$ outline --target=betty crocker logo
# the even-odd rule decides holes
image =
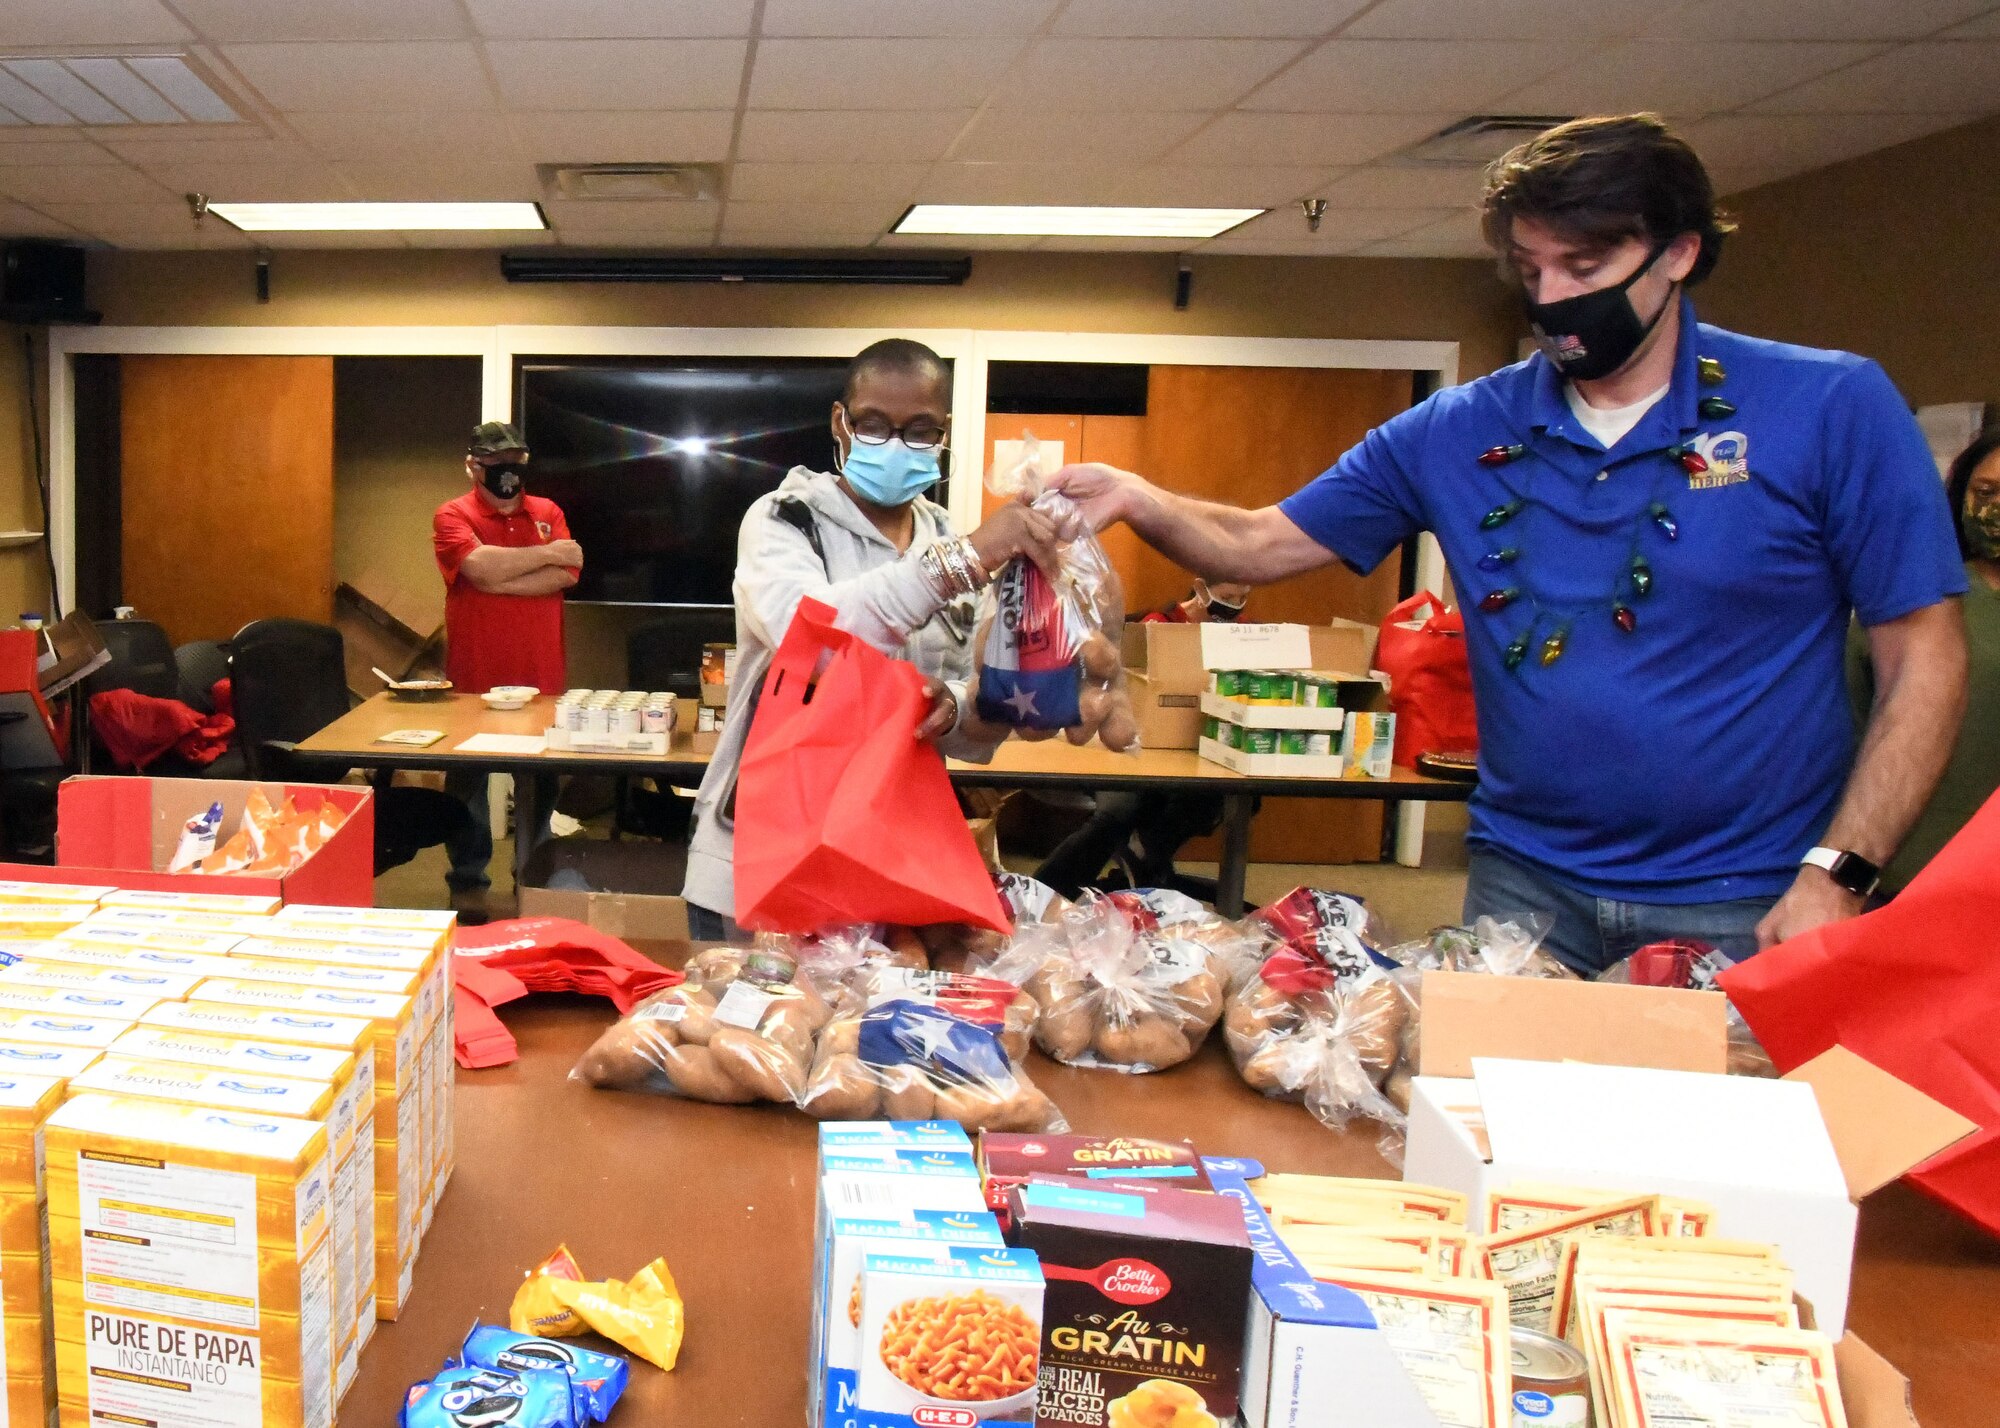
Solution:
[[[1157,1302],[1171,1291],[1171,1281],[1160,1268],[1144,1260],[1130,1258],[1113,1261],[1100,1267],[1095,1287],[1116,1303],[1133,1306]]]

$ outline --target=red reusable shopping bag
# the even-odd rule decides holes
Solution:
[[[919,671],[835,627],[835,610],[811,599],[802,601],[764,679],[738,777],[735,806],[735,886],[738,924],[754,930],[803,933],[841,924],[880,922],[916,926],[957,921],[1005,932],[1011,925],[961,812],[937,749],[913,737],[927,707]]]
[[[1995,868],[2000,868],[2000,795],[1996,795],[1892,902],[1875,912],[1816,929],[1737,964],[1718,980],[1781,1072],[1787,1072],[1838,1044],[1978,1124],[1979,1129],[1913,1170],[1909,1177],[1920,1189],[2000,1235],[2000,1036],[2000,959],[1994,955]]]
[[[1421,591],[1393,607],[1379,628],[1375,666],[1390,676],[1390,703],[1397,720],[1393,759],[1396,764],[1412,767],[1418,754],[1476,750],[1478,737],[1462,614],[1427,591]],[[1421,613],[1428,606],[1434,611],[1427,617]]]

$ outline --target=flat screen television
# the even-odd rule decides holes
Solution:
[[[752,501],[776,487],[793,465],[829,470],[834,458],[828,418],[841,389],[846,363],[841,359],[580,359],[525,357],[516,362],[516,410],[531,450],[530,491],[557,501],[586,556],[582,577],[569,598],[604,603],[729,606],[739,524]]]

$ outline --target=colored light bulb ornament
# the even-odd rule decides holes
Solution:
[[[1491,530],[1503,525],[1514,518],[1525,506],[1525,500],[1517,497],[1487,512],[1480,522],[1481,530]]]
[[[1480,569],[1488,571],[1497,571],[1514,562],[1520,556],[1519,548],[1510,546],[1487,552],[1480,557],[1477,563]]]
[[[1712,395],[1703,397],[1697,403],[1698,414],[1705,419],[1718,420],[1732,416],[1739,410],[1735,405],[1721,397]]]
[[[1566,652],[1570,626],[1566,623],[1551,634],[1543,641],[1538,662],[1544,667],[1552,666]]]
[[[1635,597],[1642,598],[1650,594],[1653,586],[1653,573],[1649,563],[1643,555],[1633,555],[1628,570],[1628,578],[1632,586]]]
[[[1624,633],[1629,635],[1635,633],[1637,626],[1637,618],[1635,612],[1627,605],[1620,603],[1613,606],[1612,617],[1618,628]]]
[[[1507,645],[1504,655],[1505,667],[1510,671],[1516,670],[1524,660],[1529,650],[1531,633],[1523,633]]]
[[[1697,381],[1704,386],[1718,386],[1726,379],[1726,371],[1719,360],[1708,357],[1697,356]]]
[[[1663,503],[1653,502],[1649,508],[1649,516],[1652,522],[1669,541],[1677,541],[1679,534],[1678,524],[1667,507]]]
[[[1480,610],[1490,613],[1497,612],[1504,609],[1518,599],[1521,593],[1519,587],[1509,586],[1492,591],[1480,600]]]
[[[1519,443],[1496,445],[1482,452],[1477,459],[1480,464],[1488,466],[1501,466],[1520,459],[1526,454],[1526,445]]]

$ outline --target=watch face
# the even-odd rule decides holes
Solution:
[[[1866,896],[1874,891],[1879,881],[1879,870],[1875,864],[1851,852],[1842,852],[1828,871],[1835,882],[1847,890],[1861,896]]]

